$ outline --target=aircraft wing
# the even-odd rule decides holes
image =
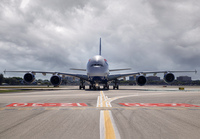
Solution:
[[[108,77],[108,81],[115,80],[119,78],[121,78],[131,76],[143,75],[146,76],[146,74],[154,74],[152,75],[156,76],[156,74],[161,73],[165,73],[163,74],[168,73],[177,73],[188,72],[192,72],[197,73],[196,69],[195,71],[154,71],[140,72],[127,73],[117,74],[109,75]]]
[[[131,68],[126,68],[124,69],[110,69],[109,72],[116,71],[129,70],[131,70]]]
[[[82,69],[70,68],[70,70],[74,70],[81,71],[86,71],[86,69]]]
[[[79,74],[65,73],[60,73],[62,72],[58,73],[58,75],[62,75],[67,76],[74,77],[84,80],[88,81],[88,76],[83,74]]]
[[[79,78],[83,80],[88,80],[88,76],[83,74],[79,74],[67,73],[57,72],[53,72],[39,71],[6,71],[5,69],[4,73],[9,72],[16,72],[27,73],[31,73],[35,75],[35,74],[40,73],[44,75],[45,76],[47,74],[57,75],[66,76],[74,77]]]

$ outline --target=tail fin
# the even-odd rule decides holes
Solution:
[[[100,37],[100,41],[99,50],[99,55],[101,55],[101,39]]]

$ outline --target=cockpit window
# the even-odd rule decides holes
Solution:
[[[103,67],[103,65],[101,64],[92,64],[91,67]]]

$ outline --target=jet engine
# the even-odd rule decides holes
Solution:
[[[53,75],[50,79],[51,84],[55,86],[59,86],[62,82],[62,78],[58,75]]]
[[[166,73],[165,75],[164,73],[164,81],[167,83],[172,83],[173,82],[175,78],[174,74],[170,73]]]
[[[35,75],[32,73],[26,73],[24,76],[24,81],[28,83],[30,83],[34,82],[35,78]]]
[[[139,76],[137,76],[136,79],[136,83],[141,86],[145,85],[147,81],[147,78],[145,76],[141,75]]]

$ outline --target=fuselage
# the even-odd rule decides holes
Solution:
[[[89,60],[87,66],[87,74],[90,82],[95,84],[96,83],[103,83],[107,82],[107,78],[109,75],[109,67],[106,59],[104,59],[101,55],[97,55],[95,56],[90,59]]]

